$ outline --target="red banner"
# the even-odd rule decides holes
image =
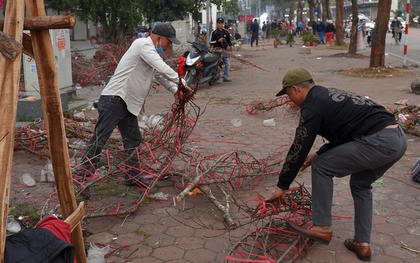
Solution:
[[[3,0],[0,0],[0,9],[3,9],[4,5]]]

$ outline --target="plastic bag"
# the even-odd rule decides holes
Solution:
[[[46,164],[41,171],[41,177],[40,181],[43,182],[55,182],[54,174],[53,169],[52,163],[49,159]]]
[[[6,228],[9,232],[16,233],[18,233],[21,229],[20,223],[15,220],[13,215],[9,215],[8,218]]]
[[[109,252],[110,248],[111,247],[107,246],[102,248],[97,247],[94,243],[90,243],[90,247],[88,251],[88,255],[87,260],[88,263],[106,263],[105,255]]]

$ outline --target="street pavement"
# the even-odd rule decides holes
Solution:
[[[258,159],[264,158],[279,147],[290,145],[298,119],[296,112],[282,107],[252,115],[246,114],[246,105],[254,100],[267,101],[275,98],[275,94],[280,90],[282,78],[290,68],[303,67],[311,72],[316,83],[328,87],[334,87],[362,94],[391,109],[399,107],[394,103],[402,99],[408,100],[408,104],[420,105],[420,96],[409,92],[410,83],[420,75],[418,68],[412,67],[402,70],[408,74],[402,77],[371,78],[353,77],[338,74],[339,70],[369,67],[370,48],[358,53],[366,56],[357,58],[348,58],[336,55],[348,50],[333,50],[324,45],[312,48],[310,54],[300,54],[301,45],[299,38],[293,48],[285,45],[274,48],[271,40],[261,40],[258,48],[245,45],[233,54],[266,70],[266,72],[231,58],[231,82],[199,89],[194,102],[204,111],[191,135],[194,139],[186,143],[185,147],[197,149],[206,154],[214,154],[232,151],[245,151]],[[235,205],[231,203],[231,214],[238,228],[229,231],[223,221],[223,216],[209,200],[202,195],[190,196],[177,204],[171,199],[180,191],[170,179],[157,182],[157,191],[169,194],[168,200],[144,202],[138,211],[129,216],[113,216],[84,219],[83,226],[87,242],[98,242],[112,246],[113,253],[107,258],[107,262],[171,263],[182,262],[223,262],[235,243],[255,229],[248,214],[239,212]],[[374,202],[374,221],[371,244],[373,254],[372,262],[412,263],[420,261],[420,184],[413,182],[410,177],[411,167],[420,156],[420,138],[409,134],[407,154],[384,175],[382,183],[373,184]],[[344,239],[353,237],[353,203],[349,187],[349,177],[335,179],[334,189],[333,214],[344,216],[333,219],[333,238],[329,245],[314,244],[297,262],[339,262],[343,263],[358,262],[355,254],[347,250],[343,245]],[[18,181],[21,174],[30,171],[40,171],[46,162],[28,153],[16,152],[13,161],[13,178],[11,196],[12,207],[14,198],[22,189],[14,189],[13,182]],[[250,200],[259,199],[257,192],[268,197],[276,186],[277,176],[267,176],[258,185],[248,186],[235,190],[242,200],[255,206]],[[168,111],[173,102],[173,95],[163,89],[156,89],[150,95],[146,104],[146,115],[157,114]],[[85,87],[77,91],[79,99],[78,105],[89,103],[97,99],[103,87]],[[310,172],[306,171],[295,179],[311,190]],[[403,59],[388,55],[385,62],[386,66],[401,67]],[[263,120],[274,118],[276,125],[271,127],[263,126]],[[241,118],[242,126],[234,127],[231,123],[231,119]],[[322,138],[318,138],[313,149],[318,149],[322,144]],[[411,248],[416,249],[417,253],[401,247],[401,242]]]

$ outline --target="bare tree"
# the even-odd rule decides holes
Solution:
[[[344,39],[344,28],[343,24],[344,16],[344,9],[343,0],[336,0],[336,19],[335,23],[336,27],[336,32],[335,45],[340,46],[344,45],[345,44]]]
[[[330,0],[322,0],[322,11],[323,9],[322,16],[322,20],[324,21],[326,21],[333,18],[332,17],[330,10]]]
[[[348,53],[351,54],[356,54],[357,50],[357,36],[358,16],[358,1],[356,0],[352,0],[352,20],[350,40],[349,50]]]
[[[304,3],[302,0],[298,0],[297,5],[297,22],[302,21],[303,21],[303,17]]]
[[[385,59],[385,40],[387,31],[388,23],[392,0],[383,0],[378,2],[378,10],[376,22],[374,30],[372,36],[372,40],[370,62],[370,67],[384,67]]]
[[[314,0],[308,0],[309,14],[310,21],[314,21],[315,20],[314,15]]]

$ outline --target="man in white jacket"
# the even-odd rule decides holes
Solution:
[[[174,44],[182,44],[176,37],[176,32],[172,25],[165,23],[161,23],[156,26],[151,36],[147,38],[140,38],[134,41],[122,58],[109,82],[103,90],[98,103],[98,121],[95,127],[93,136],[90,140],[87,147],[84,152],[85,156],[83,162],[86,163],[88,157],[94,163],[98,162],[100,158],[99,156],[106,142],[117,125],[121,134],[126,157],[129,157],[129,164],[137,168],[138,164],[136,156],[131,156],[135,148],[139,146],[142,140],[137,117],[143,110],[145,101],[149,94],[152,85],[153,77],[168,90],[172,92],[176,99],[178,91],[178,85],[179,77],[177,73],[165,63],[159,54],[170,48]],[[125,183],[128,185],[137,185],[145,187],[139,176],[133,169],[126,177]],[[191,93],[193,92],[187,87]]]

